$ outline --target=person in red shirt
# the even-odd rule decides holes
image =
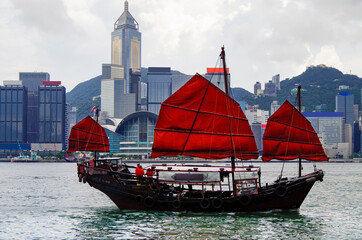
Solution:
[[[135,171],[135,174],[138,180],[138,184],[141,182],[144,174],[144,170],[140,164],[138,164]]]

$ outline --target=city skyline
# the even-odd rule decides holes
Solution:
[[[225,45],[227,62],[231,75],[231,86],[244,88],[251,92],[256,81],[265,82],[272,76],[279,73],[282,79],[300,74],[309,65],[324,64],[335,67],[344,72],[355,74],[361,76],[362,72],[359,56],[362,44],[357,41],[362,31],[360,12],[362,3],[355,1],[343,2],[335,1],[323,2],[309,1],[295,2],[286,0],[269,2],[259,1],[196,1],[147,1],[133,0],[128,2],[130,10],[139,23],[143,35],[142,50],[142,67],[169,66],[186,74],[203,73],[207,67],[214,66],[221,45]],[[2,38],[0,46],[2,51],[0,71],[0,84],[4,80],[18,80],[18,72],[49,72],[55,81],[62,81],[68,92],[78,84],[101,74],[101,64],[111,60],[110,52],[111,42],[109,34],[115,21],[123,10],[124,1],[72,1],[68,0],[58,1],[30,1],[15,0],[1,2],[0,9],[2,13],[0,30],[6,37]]]

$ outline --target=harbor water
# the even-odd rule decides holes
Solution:
[[[132,238],[143,239],[259,239],[362,239],[362,163],[318,163],[316,167],[325,170],[324,181],[316,183],[299,210],[289,211],[274,211],[251,213],[187,213],[132,211],[121,211],[102,193],[86,184],[78,182],[75,163],[0,163],[0,239],[128,239]],[[282,168],[282,163],[253,163],[262,167],[262,182],[276,180]],[[297,174],[297,162],[289,162],[284,165],[283,176],[292,176]],[[312,163],[304,163],[304,173],[311,172],[313,168]]]

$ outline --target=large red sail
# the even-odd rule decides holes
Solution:
[[[69,144],[67,152],[84,151],[109,152],[109,143],[107,135],[103,127],[100,126],[94,119],[88,116],[72,127],[72,129],[69,138]]]
[[[263,138],[263,154],[262,158],[265,162],[273,159],[284,160],[290,160],[300,158],[312,161],[328,161],[328,157],[326,156],[322,146],[316,133],[311,124],[289,101],[285,101],[283,105],[269,118]]]
[[[233,156],[245,160],[258,158],[258,153],[253,134],[247,120],[238,103],[228,96],[221,90],[199,74],[196,74],[181,88],[161,104],[161,108],[154,132],[154,141],[152,151],[152,157],[184,155],[210,159],[219,159]]]

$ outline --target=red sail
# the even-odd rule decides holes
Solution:
[[[199,74],[196,74],[181,88],[166,100],[162,103],[160,113],[155,127],[154,136],[154,141],[152,151],[152,157],[184,155],[210,159],[219,159],[233,156],[245,160],[258,158],[258,153],[253,134],[247,120],[238,103],[228,96],[221,90]]]
[[[103,127],[100,126],[94,119],[88,116],[72,127],[72,129],[69,138],[69,144],[67,152],[84,151],[109,152],[109,143],[107,135]]]
[[[269,118],[263,138],[263,154],[262,158],[265,162],[273,159],[284,160],[290,160],[300,158],[312,161],[328,161],[328,157],[326,156],[322,146],[316,133],[311,124],[292,104],[287,101],[285,101],[283,105]]]

